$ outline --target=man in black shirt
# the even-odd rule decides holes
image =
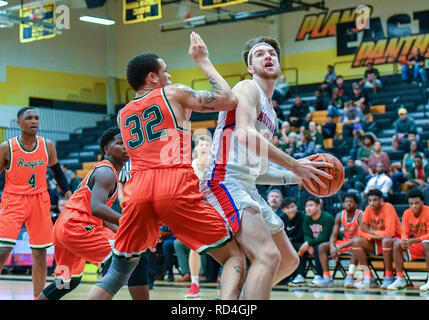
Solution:
[[[418,80],[420,75],[423,82],[426,83],[428,82],[428,77],[425,68],[425,57],[421,53],[419,48],[415,47],[411,56],[406,64],[402,65],[402,80],[409,82],[410,80],[410,76],[413,74],[414,80]]]
[[[302,97],[297,96],[295,99],[295,102],[290,111],[289,119],[289,123],[290,123],[292,127],[299,127],[305,124],[305,120],[306,116],[310,111],[308,106],[305,105],[301,98]]]
[[[363,91],[359,84],[355,83],[353,85],[353,92],[351,96],[351,99],[355,105],[359,107],[362,111],[363,114],[368,114],[370,110],[370,103],[369,98],[367,93]]]
[[[369,89],[373,89],[373,92],[376,93],[380,87],[381,89],[382,84],[380,78],[379,80],[380,76],[378,69],[374,68],[373,69],[373,65],[370,61],[368,64],[367,62],[367,70],[365,70],[364,77],[362,81],[361,79],[360,85],[361,87]]]

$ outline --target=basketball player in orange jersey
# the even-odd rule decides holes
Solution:
[[[352,242],[352,250],[358,261],[359,265],[366,267],[364,271],[364,280],[355,284],[357,289],[372,287],[376,287],[377,285],[368,267],[367,256],[367,252],[376,255],[383,254],[385,272],[384,281],[380,288],[385,289],[393,282],[393,258],[392,249],[394,241],[400,238],[401,234],[401,225],[395,209],[391,203],[384,202],[382,192],[377,189],[372,189],[367,194],[369,205],[365,208],[359,231],[359,236],[354,238]]]
[[[129,158],[123,143],[119,128],[110,128],[103,133],[100,139],[100,148],[104,156],[104,160],[97,162],[87,174],[69,200],[54,226],[53,237],[55,248],[56,269],[55,270],[56,282],[51,283],[39,296],[38,300],[58,300],[76,288],[82,279],[86,261],[96,265],[105,263],[112,257],[112,246],[119,221],[120,214],[111,208],[118,194],[118,174]],[[140,277],[136,267],[128,283],[129,290],[133,299],[148,299],[147,290],[142,287],[147,285],[147,279]]]
[[[26,107],[19,110],[17,116],[17,122],[21,130],[21,135],[10,139],[0,144],[0,173],[5,169],[6,182],[0,205],[0,273],[16,241],[24,222],[29,235],[29,239],[33,260],[32,275],[34,296],[37,297],[44,288],[47,274],[46,257],[46,249],[52,245],[52,230],[53,226],[50,213],[50,198],[48,191],[46,175],[47,167],[50,167],[54,174],[56,180],[67,199],[71,196],[70,187],[58,162],[55,146],[51,141],[37,135],[40,121],[36,108]]]
[[[329,163],[311,161],[316,155],[304,159],[296,160],[273,145],[269,141],[273,136],[276,126],[276,114],[271,101],[275,86],[275,82],[280,72],[280,49],[276,40],[266,37],[261,37],[247,42],[243,52],[243,58],[252,80],[243,80],[234,87],[233,91],[238,100],[237,109],[219,114],[210,160],[204,173],[204,178],[200,183],[200,188],[210,204],[227,219],[238,243],[246,255],[252,262],[247,274],[243,292],[243,299],[269,299],[272,286],[291,274],[299,264],[298,255],[286,235],[282,221],[259,194],[255,184],[281,185],[286,184],[296,184],[304,180],[308,182],[313,190],[317,190],[317,184],[326,187],[318,176],[322,176],[332,180],[332,176],[315,167],[333,167]],[[273,162],[288,170],[279,170],[267,164]]]
[[[394,252],[394,259],[396,270],[396,280],[386,288],[389,290],[397,290],[406,288],[406,283],[403,272],[404,270],[404,261],[412,261],[419,258],[424,257],[426,261],[427,268],[429,276],[429,206],[424,205],[424,196],[421,190],[411,190],[408,194],[408,202],[410,207],[403,213],[402,220],[402,227],[401,240],[396,241],[393,248]],[[426,283],[418,288],[422,291],[429,291],[429,278],[428,276]]]
[[[329,270],[329,255],[337,261],[342,253],[347,253],[351,254],[351,249],[352,239],[358,235],[358,229],[364,212],[358,208],[359,202],[359,197],[354,193],[347,193],[344,197],[343,203],[344,209],[336,215],[334,226],[331,234],[330,241],[320,244],[319,249],[319,258],[323,271],[323,279],[314,287],[333,287],[333,282]],[[345,280],[344,285],[346,288],[350,288],[354,287],[354,272],[356,268],[357,261],[356,257],[352,255],[350,261],[349,271]],[[339,241],[340,230],[343,229],[344,238]]]
[[[191,43],[188,54],[199,66],[205,74],[212,86],[212,91],[195,91],[183,85],[172,85],[165,62],[155,54],[143,54],[132,59],[128,64],[127,75],[128,82],[137,93],[137,97],[123,108],[117,116],[123,139],[131,161],[131,177],[124,189],[123,211],[115,241],[112,263],[107,273],[92,289],[89,294],[88,299],[111,299],[126,282],[137,262],[139,256],[150,247],[155,247],[158,241],[160,231],[159,226],[161,222],[169,226],[172,231],[187,247],[200,253],[208,251],[224,268],[221,281],[221,299],[237,299],[245,273],[245,258],[232,236],[224,219],[205,200],[199,189],[199,181],[192,168],[191,132],[186,125],[192,110],[200,112],[211,112],[221,110],[231,110],[236,107],[236,100],[229,86],[216,70],[208,58],[208,50],[200,36],[192,31],[190,38]]]

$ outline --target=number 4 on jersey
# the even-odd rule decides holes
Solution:
[[[35,174],[32,174],[29,180],[28,179],[28,183],[31,187],[32,188],[36,188],[36,181]]]

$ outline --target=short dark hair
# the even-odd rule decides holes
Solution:
[[[142,54],[137,56],[130,60],[127,66],[127,79],[130,86],[137,92],[145,83],[147,75],[151,72],[158,72],[160,67],[159,60],[158,62],[159,56],[150,52],[146,54]]]
[[[247,68],[248,64],[248,56],[250,51],[256,44],[264,42],[267,43],[273,47],[277,54],[279,62],[280,60],[280,47],[278,42],[276,39],[269,37],[262,36],[257,38],[247,41],[242,52],[242,56],[244,61],[246,65]],[[252,62],[252,56],[249,61]]]
[[[291,203],[297,204],[297,203],[296,199],[292,197],[289,197],[287,198],[282,201],[282,206],[280,207],[284,208],[287,207],[291,204],[293,204]]]
[[[354,192],[349,192],[345,194],[342,201],[344,202],[347,199],[345,198],[349,198],[351,199],[358,205],[359,205],[360,199],[356,193]]]
[[[414,160],[418,158],[418,159],[423,160],[423,157],[421,155],[417,154],[414,156]]]
[[[26,111],[31,110],[36,110],[36,108],[29,106],[31,107],[24,107],[19,110],[17,114],[17,119],[19,119]]]
[[[100,148],[103,155],[105,154],[104,149],[104,147],[108,145],[110,142],[114,140],[114,136],[116,136],[119,132],[120,134],[120,129],[117,127],[111,127],[104,131],[100,139]]]
[[[321,204],[321,202],[319,198],[314,196],[310,196],[306,198],[305,203],[305,204],[310,201],[312,201],[316,203],[317,204]]]
[[[376,189],[372,189],[367,193],[367,197],[371,196],[375,196],[381,199],[383,199],[383,194],[380,190]]]
[[[412,198],[416,198],[419,197],[423,202],[424,200],[424,195],[422,191],[417,189],[413,189],[415,190],[410,190],[408,194],[408,199]]]

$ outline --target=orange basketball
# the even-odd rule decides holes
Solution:
[[[324,189],[313,180],[312,181],[313,185],[318,189],[318,192],[315,192],[310,189],[308,183],[305,181],[302,182],[307,191],[312,194],[319,197],[327,197],[331,196],[335,194],[340,190],[344,183],[345,175],[344,168],[340,160],[331,154],[325,153],[321,153],[316,157],[312,161],[318,162],[326,162],[334,165],[332,168],[318,168],[333,176],[332,180],[319,176],[318,177],[328,186]]]

